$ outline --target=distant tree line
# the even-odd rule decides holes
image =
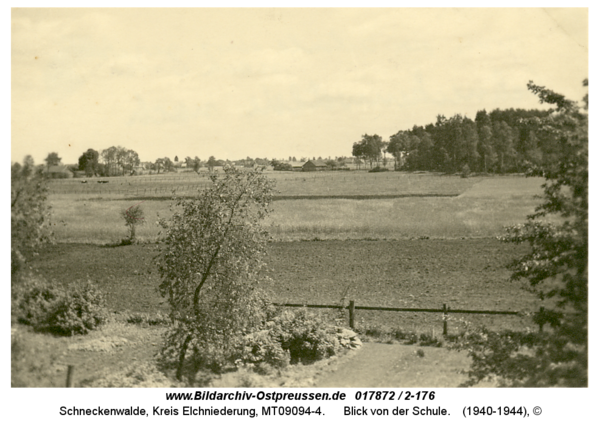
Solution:
[[[133,150],[124,148],[120,146],[113,146],[104,150],[100,153],[95,150],[90,148],[81,155],[78,160],[78,169],[85,172],[86,176],[115,176],[134,173],[134,168],[140,165],[140,160],[138,154]],[[101,158],[104,163],[99,163]]]
[[[360,141],[353,144],[352,156],[372,166],[386,160],[385,153],[391,154],[396,169],[438,171],[450,173],[462,172],[466,169],[472,172],[495,173],[524,172],[533,167],[539,167],[554,164],[563,156],[563,148],[557,141],[550,138],[540,138],[539,134],[543,131],[543,120],[552,114],[552,110],[496,109],[489,113],[484,110],[478,111],[474,120],[459,114],[448,118],[438,114],[436,122],[406,130],[402,130],[391,136],[387,142],[377,135],[364,135]]]

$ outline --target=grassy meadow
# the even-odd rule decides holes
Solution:
[[[276,240],[289,241],[308,239],[390,239],[425,238],[473,238],[498,236],[505,226],[521,222],[533,211],[538,202],[533,196],[541,193],[541,179],[518,176],[461,178],[457,176],[439,176],[428,174],[342,172],[341,173],[297,173],[269,174],[276,180],[278,193],[273,205],[273,212],[264,224]],[[144,209],[146,224],[137,228],[137,234],[140,241],[154,242],[160,230],[157,223],[159,217],[169,218],[171,202],[169,188],[181,196],[191,196],[204,186],[198,184],[195,190],[176,190],[193,186],[191,179],[205,179],[191,174],[184,181],[177,175],[172,180],[158,181],[153,175],[122,179],[130,180],[123,186],[114,178],[107,186],[99,185],[104,192],[114,189],[114,193],[77,193],[77,182],[53,183],[50,201],[53,211],[54,232],[57,242],[100,243],[116,243],[126,236],[127,230],[120,215],[121,211],[139,203]],[[151,182],[159,182],[162,192],[150,195]],[[56,193],[57,186],[64,190],[72,186],[74,193]],[[148,194],[135,196],[144,190]]]

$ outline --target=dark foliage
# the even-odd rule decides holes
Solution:
[[[468,336],[462,347],[468,349],[474,364],[469,385],[487,378],[497,378],[503,383],[514,386],[587,386],[588,350],[588,114],[580,112],[574,103],[542,86],[537,86],[530,82],[527,87],[540,98],[540,102],[553,103],[557,108],[553,114],[537,121],[539,139],[550,141],[558,147],[561,154],[557,162],[543,166],[530,165],[528,175],[545,177],[543,201],[529,217],[527,223],[509,228],[503,241],[517,244],[528,243],[530,252],[510,264],[513,280],[527,280],[539,297],[548,307],[533,318],[540,327],[548,323],[553,332],[539,336],[528,335],[518,340],[513,335],[492,333],[483,330]],[[523,344],[525,338],[530,340]]]
[[[107,318],[107,314],[103,295],[90,283],[76,282],[66,286],[48,282],[37,276],[31,274],[22,277],[13,290],[13,300],[12,313],[19,322],[32,326],[36,331],[45,331],[61,335],[86,334],[90,331],[95,329],[105,322]]]
[[[11,166],[11,271],[13,275],[19,273],[27,263],[37,254],[44,244],[49,242],[51,237],[50,226],[50,208],[47,202],[48,189],[47,180],[41,167],[35,167],[32,157],[28,156],[24,159],[23,165],[16,163]]]

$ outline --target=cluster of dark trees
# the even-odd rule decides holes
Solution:
[[[90,148],[81,155],[78,160],[78,169],[85,172],[87,176],[110,176],[130,174],[134,172],[134,168],[140,165],[140,160],[138,154],[133,150],[124,148],[120,146],[113,146],[104,150],[100,153],[95,150]],[[103,163],[99,162],[102,158]]]
[[[551,138],[539,138],[543,120],[552,114],[552,110],[496,109],[489,113],[484,110],[478,111],[474,120],[459,114],[449,118],[438,114],[436,122],[397,132],[387,142],[377,135],[363,135],[362,140],[354,144],[352,153],[355,157],[371,164],[387,161],[384,154],[388,153],[392,155],[396,169],[440,171],[450,173],[462,172],[466,169],[472,172],[495,173],[524,172],[535,166],[543,166],[555,163],[563,154],[561,145]]]
[[[272,160],[271,160],[270,164],[273,168],[273,170],[278,171],[292,171],[293,169],[292,164],[288,163],[274,159]]]

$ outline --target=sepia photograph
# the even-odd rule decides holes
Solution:
[[[432,400],[429,388],[588,388],[588,8],[21,8],[11,9],[11,134],[11,388],[193,388],[202,401],[224,388],[237,388],[243,398],[255,389],[309,388],[312,396],[352,389],[356,402],[377,390],[397,400],[401,395]],[[230,416],[253,417],[250,405],[230,403]],[[61,401],[60,416],[84,415],[78,408]],[[442,416],[444,407],[432,404],[417,415]],[[352,404],[339,409],[348,417],[361,414]],[[196,415],[216,415],[205,403]]]

